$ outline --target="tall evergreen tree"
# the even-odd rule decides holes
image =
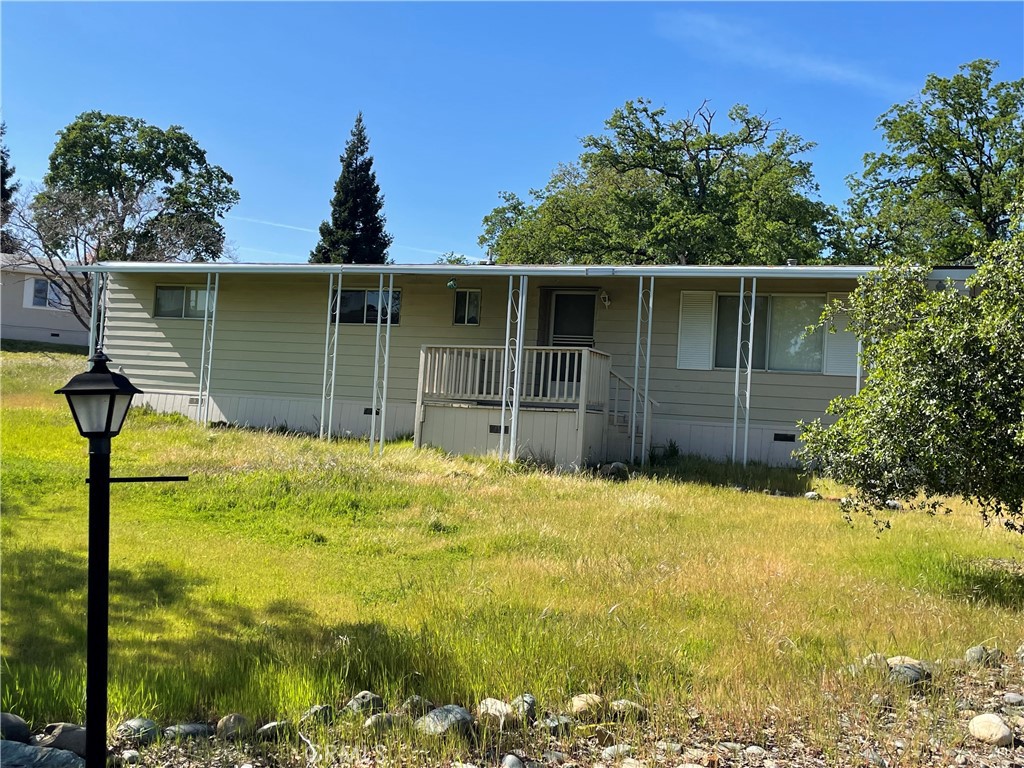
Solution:
[[[15,253],[21,249],[21,243],[8,229],[8,222],[14,207],[14,195],[18,192],[20,185],[13,181],[15,167],[10,165],[9,150],[3,141],[6,131],[6,125],[0,121],[0,207],[0,252],[7,253]]]
[[[320,241],[310,255],[309,263],[334,263],[383,264],[387,262],[388,249],[393,239],[385,230],[386,219],[382,213],[383,201],[373,168],[373,158],[368,154],[369,144],[360,111],[357,117],[344,153],[341,157],[342,171],[335,185],[330,220],[323,221],[320,227]]]

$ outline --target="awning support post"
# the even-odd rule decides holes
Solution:
[[[220,272],[215,274],[207,272],[206,297],[203,319],[203,332],[201,354],[199,384],[199,394],[197,407],[196,420],[198,424],[209,424],[210,383],[212,375],[212,366],[217,299],[219,291]]]
[[[328,440],[332,437],[338,339],[340,326],[340,299],[343,274],[339,272],[336,276],[333,272],[329,276],[327,307],[327,314],[325,326],[325,343],[323,381],[319,436]]]
[[[385,425],[388,383],[389,361],[394,275],[390,273],[386,302],[384,298],[384,272],[379,275],[376,327],[376,339],[374,365],[374,383],[372,396],[369,444],[371,456],[376,453],[383,454],[385,439]],[[381,327],[383,323],[385,330],[383,343],[381,339]],[[383,374],[380,373],[380,360],[383,355]],[[379,433],[377,417],[378,408],[380,412]],[[382,322],[382,310],[385,316]]]

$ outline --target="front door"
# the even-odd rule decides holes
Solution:
[[[558,347],[594,347],[595,297],[594,292],[555,292],[552,297],[551,326],[551,345]],[[581,372],[577,355],[567,353],[556,353],[550,376],[552,382],[580,382]]]
[[[592,292],[555,292],[552,297],[551,328],[551,346],[586,347],[594,347],[594,331],[596,295]]]

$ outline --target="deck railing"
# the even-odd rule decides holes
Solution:
[[[524,347],[520,367],[520,402],[524,404],[582,405],[589,410],[603,410],[608,403],[611,355],[589,348],[549,347]],[[461,346],[428,346],[421,348],[421,395],[424,400],[467,402],[501,401],[505,347]]]

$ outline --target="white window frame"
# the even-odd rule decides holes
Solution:
[[[482,290],[478,288],[456,288],[454,292],[452,322],[453,326],[460,327],[472,327],[479,326],[481,322],[482,308]],[[470,294],[476,294],[477,298],[477,313],[475,322],[468,322],[469,310],[469,298]],[[465,314],[466,320],[459,322],[457,318],[458,308],[458,299],[460,294],[466,295],[466,303]]]
[[[368,306],[367,297],[369,293],[380,293],[376,288],[343,288],[339,293],[363,293],[363,301],[362,322],[353,322],[342,319],[338,320],[339,325],[352,326],[377,326],[377,317],[367,319],[367,310]],[[394,288],[393,294],[398,297],[398,318],[391,320],[391,326],[399,326],[402,312],[401,302],[402,288]],[[332,296],[332,323],[339,307],[338,294],[337,289]],[[382,325],[387,323],[387,319],[382,317],[380,321]],[[382,293],[387,293],[389,289],[385,288]]]
[[[155,318],[165,320],[186,320],[190,321],[203,320],[205,316],[205,312],[197,315],[187,315],[186,311],[189,305],[189,292],[206,293],[206,287],[201,285],[174,284],[162,285],[155,286],[154,293],[153,316]],[[161,289],[179,289],[183,291],[182,302],[182,311],[181,315],[158,314],[158,301],[157,297],[158,293]],[[209,301],[209,296],[207,296],[205,301]]]
[[[819,329],[818,333],[822,334],[821,345],[822,364],[819,370],[807,370],[803,371],[774,369],[769,367],[770,353],[770,341],[773,301],[773,297],[803,298],[801,299],[820,298],[822,302],[822,309],[827,304],[828,298],[827,294],[818,292],[810,293],[777,292],[771,293],[758,294],[757,299],[763,298],[767,299],[766,323],[763,331],[764,335],[764,368],[758,368],[752,367],[751,370],[761,373],[811,375],[824,375],[826,355],[824,335],[826,329]],[[718,335],[719,297],[739,297],[739,293],[721,292],[716,292],[714,307],[713,324],[712,355],[713,370],[730,371],[735,371],[735,365],[725,366],[714,365],[714,352],[717,348]]]
[[[70,301],[59,285],[46,277],[29,277],[25,282],[25,288],[23,306],[27,309],[62,312],[71,312]],[[47,297],[45,305],[35,304],[35,290],[37,282],[44,282],[47,286]]]

